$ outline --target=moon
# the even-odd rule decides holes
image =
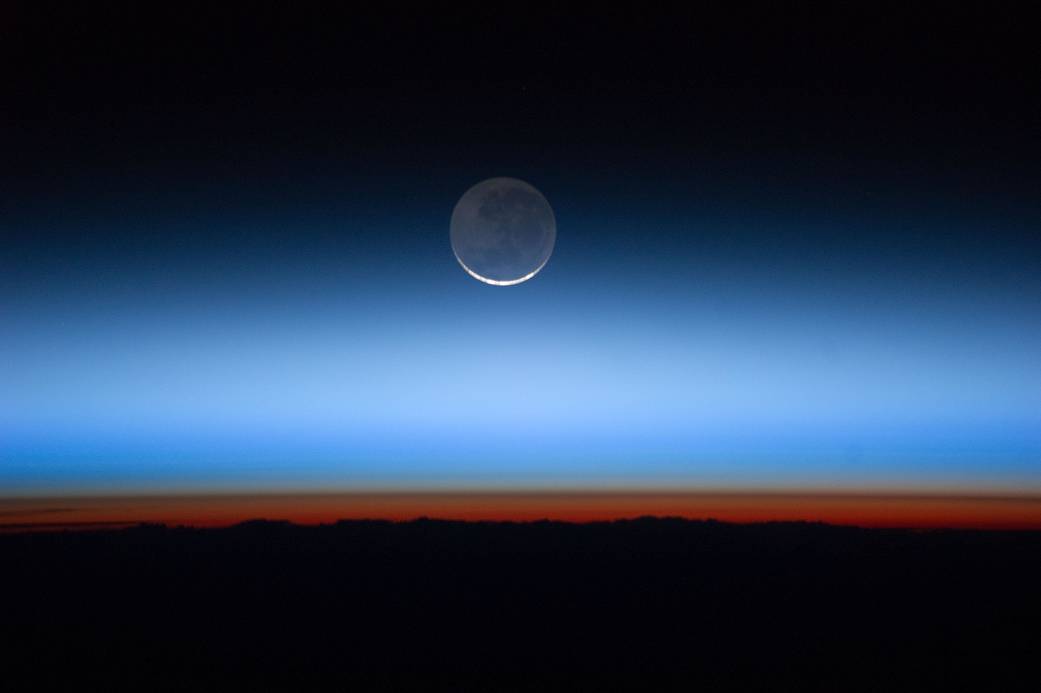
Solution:
[[[556,235],[555,217],[547,200],[537,189],[528,183],[514,178],[498,177],[482,181],[465,192],[454,208],[450,224],[450,238],[453,251],[462,268],[477,280],[496,286],[508,286],[525,282],[533,277],[544,267],[553,251]]]

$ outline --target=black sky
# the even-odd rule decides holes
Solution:
[[[62,177],[130,177],[144,169],[175,178],[198,163],[236,168],[261,178],[294,161],[333,166],[354,154],[376,167],[488,155],[624,167],[652,158],[655,167],[681,167],[692,158],[761,163],[793,181],[854,176],[948,177],[953,184],[1020,188],[1037,151],[1037,66],[1028,21],[1012,12],[976,14],[948,7],[890,14],[879,9],[694,10],[669,15],[630,10],[557,12],[475,5],[422,13],[403,8],[383,12],[202,9],[176,3],[160,10],[114,5],[39,10],[18,2],[6,10],[2,39],[5,58],[4,131],[12,176],[29,195]]]

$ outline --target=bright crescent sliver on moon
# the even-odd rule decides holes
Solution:
[[[497,280],[486,278],[469,269],[459,256],[453,251],[457,260],[466,272],[479,281],[492,285],[499,286],[509,286],[521,283],[530,279],[536,275],[545,265],[548,261],[548,257],[534,270],[528,274],[513,280]]]

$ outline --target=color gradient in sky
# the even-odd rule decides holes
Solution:
[[[487,287],[462,274],[448,249],[446,220],[458,185],[414,203],[332,210],[319,220],[310,209],[266,215],[229,209],[176,219],[136,212],[125,218],[18,220],[19,229],[39,240],[4,266],[3,455],[0,483],[14,493],[110,489],[368,486],[438,487],[455,484],[703,484],[746,487],[817,485],[1038,486],[1041,481],[1041,390],[1038,262],[996,222],[852,211],[844,217],[734,209],[710,211],[678,194],[638,203],[592,201],[547,180],[560,225],[559,249],[538,279],[516,287]],[[75,248],[45,242],[50,233],[61,240],[83,234]]]
[[[902,101],[784,91],[698,90],[670,83],[564,88],[551,82],[369,86],[306,94],[199,87],[214,106],[155,91],[159,109],[136,100],[111,77],[89,94],[71,86],[45,105],[23,102],[0,219],[0,497],[43,498],[215,493],[623,491],[1041,493],[1041,213],[1030,173],[1029,141],[1000,104],[934,101],[905,108]],[[512,176],[535,184],[553,206],[558,232],[554,254],[534,280],[512,287],[487,286],[465,275],[451,253],[447,222],[461,193],[492,176]]]

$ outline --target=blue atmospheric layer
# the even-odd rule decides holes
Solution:
[[[970,485],[1041,486],[1041,261],[1034,245],[976,222],[885,217],[808,219],[793,214],[587,206],[548,191],[561,228],[556,252],[536,279],[515,287],[489,287],[469,278],[452,258],[444,215],[408,210],[386,217],[351,209],[317,218],[285,213],[276,219],[232,214],[183,219],[56,221],[63,240],[80,231],[87,239],[73,248],[26,244],[3,258],[0,334],[0,492],[276,486],[382,485],[699,484],[759,487],[777,484]]]

